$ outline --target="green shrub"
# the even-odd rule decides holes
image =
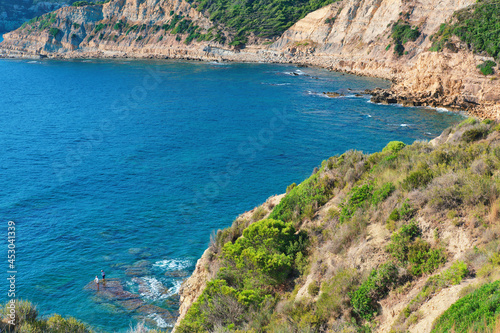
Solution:
[[[52,28],[49,30],[49,34],[53,36],[54,37],[55,37],[59,34],[60,30],[57,28]]]
[[[340,221],[343,222],[351,218],[357,209],[365,204],[365,202],[371,198],[373,190],[373,186],[369,184],[364,185],[352,188],[348,195],[348,200],[342,205],[342,209],[340,215]]]
[[[481,73],[486,76],[494,74],[493,66],[494,68],[497,64],[494,61],[488,60],[486,61],[476,67],[479,68]]]
[[[400,141],[391,141],[384,147],[382,151],[384,152],[389,151],[394,154],[398,152],[406,146],[407,145]]]
[[[84,1],[77,1],[73,3],[72,6],[77,7],[85,6],[89,5],[93,5],[93,3],[92,2]]]
[[[465,131],[462,136],[462,140],[466,142],[470,142],[479,140],[485,138],[488,134],[488,128],[484,126],[478,126]]]
[[[287,222],[297,222],[302,220],[305,216],[305,210],[308,205],[312,205],[318,207],[326,203],[332,196],[334,185],[327,177],[320,178],[321,172],[318,172],[297,186],[292,188],[280,202],[279,204],[275,206],[269,217],[275,219]]]
[[[399,56],[403,55],[405,52],[404,44],[409,41],[414,41],[421,35],[417,27],[412,29],[410,25],[405,23],[399,20],[392,28],[391,37],[395,46],[394,49],[394,53]]]
[[[359,288],[349,294],[355,313],[360,317],[366,320],[370,320],[377,311],[376,302],[387,295],[390,289],[397,283],[398,277],[398,268],[392,263],[387,263],[382,265],[377,269],[372,270],[367,280],[363,282]]]
[[[444,253],[444,250],[440,248],[436,249],[431,249],[430,244],[422,240],[417,238],[408,248],[408,255],[409,269],[411,273],[415,276],[419,276],[423,274],[429,274],[433,272],[442,265],[446,262],[446,257]]]
[[[408,191],[419,188],[425,187],[433,178],[433,174],[429,167],[425,166],[424,168],[421,168],[414,171],[410,172],[408,176],[403,180],[402,185],[403,189]]]
[[[65,332],[84,333],[92,333],[92,330],[86,325],[72,317],[64,318],[57,314],[45,319],[38,318],[38,310],[31,302],[22,300],[15,300],[15,320],[16,332],[49,333],[61,333]],[[7,317],[10,312],[10,305],[7,301],[1,308],[0,312],[3,317]],[[0,330],[2,330],[2,325],[0,325]]]
[[[308,286],[308,291],[309,295],[313,296],[313,297],[319,294],[320,288],[316,281],[312,281]]]
[[[378,204],[382,202],[387,198],[394,192],[396,188],[394,184],[390,182],[389,182],[387,183],[386,183],[380,188],[374,191],[373,195],[371,200],[373,205],[377,206]]]
[[[106,25],[102,23],[99,23],[99,25],[98,23],[94,29],[94,33],[97,33],[102,30],[106,27]]]
[[[296,187],[298,185],[295,183],[290,184],[288,187],[287,185],[286,192],[287,193],[288,193]]]
[[[407,199],[401,206],[400,208],[396,208],[391,212],[389,216],[389,220],[395,221],[404,220],[408,220],[413,217],[416,211],[409,203]]]
[[[211,20],[216,23],[221,24],[233,31],[233,39],[230,44],[237,46],[246,43],[247,35],[251,33],[261,37],[273,37],[279,35],[310,12],[325,6],[336,0],[321,0],[317,1],[309,0],[294,0],[284,5],[282,2],[274,0],[257,0],[253,2],[246,2],[238,3],[228,0],[195,0],[192,5],[195,8],[208,13]]]
[[[484,285],[470,294],[458,300],[435,321],[433,327],[432,332],[448,332],[453,331],[458,333],[463,332],[489,332],[494,331],[497,319],[500,314],[500,280],[495,282]]]
[[[276,220],[270,219],[266,219],[252,224],[244,230],[242,237],[238,238],[236,242],[225,244],[223,250],[225,258],[235,264],[236,268],[241,269],[248,269],[254,267],[272,278],[273,283],[278,284],[283,282],[289,275],[292,271],[296,254],[304,250],[305,246],[306,238],[304,233],[296,234],[296,230],[291,224]]]
[[[453,34],[458,36],[462,42],[466,43],[475,53],[486,53],[491,56],[498,59],[500,56],[500,35],[498,32],[498,19],[500,16],[500,7],[497,0],[477,1],[475,5],[473,5],[454,13],[453,24],[442,24],[440,29],[433,39],[433,45],[431,50],[435,50],[440,51]]]
[[[415,239],[421,235],[421,231],[416,222],[413,219],[409,224],[403,225],[398,231],[393,233],[391,237],[391,242],[388,244],[387,249],[388,252],[401,263],[406,263],[408,260],[408,256],[409,248],[414,239]]]

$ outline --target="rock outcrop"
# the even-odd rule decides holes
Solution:
[[[6,0],[0,0],[0,33],[2,33],[14,30],[20,27],[25,22],[33,18],[58,9],[71,4],[77,0],[47,0],[43,1],[27,0],[20,1]],[[95,0],[88,0],[93,1]]]

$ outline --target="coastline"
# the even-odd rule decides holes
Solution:
[[[388,104],[399,104],[406,107],[418,106],[444,109],[449,112],[463,113],[467,115],[481,119],[500,119],[500,104],[494,103],[479,103],[463,98],[451,97],[445,94],[440,96],[418,92],[400,90],[401,85],[405,85],[406,81],[402,74],[403,70],[387,67],[385,63],[377,60],[357,62],[331,56],[323,55],[301,56],[253,45],[241,50],[234,50],[217,47],[205,47],[201,52],[199,48],[169,49],[162,49],[162,52],[151,53],[145,52],[129,52],[102,50],[98,51],[74,51],[58,53],[37,54],[15,50],[4,49],[0,42],[0,59],[22,59],[41,60],[45,59],[58,60],[100,60],[179,60],[209,62],[263,63],[288,64],[303,67],[314,67],[336,72],[359,76],[379,78],[392,82],[390,89],[377,89],[371,92],[371,101],[375,103]]]

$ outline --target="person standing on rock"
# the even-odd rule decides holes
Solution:
[[[105,273],[102,269],[101,271],[102,279],[105,280]]]
[[[99,289],[99,280],[97,276],[96,275],[94,280],[96,284],[97,288],[98,291]]]

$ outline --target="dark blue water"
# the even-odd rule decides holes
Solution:
[[[0,182],[0,216],[3,224],[2,249],[7,250],[7,220],[16,221],[17,297],[31,300],[39,305],[42,314],[57,313],[74,316],[105,331],[123,331],[147,315],[129,310],[112,300],[104,300],[84,288],[103,268],[109,278],[120,278],[126,290],[139,294],[145,303],[175,310],[177,288],[208,245],[211,231],[229,226],[237,215],[258,205],[271,195],[284,192],[287,185],[305,179],[322,160],[350,149],[372,152],[382,149],[392,139],[409,143],[421,139],[430,139],[462,118],[458,115],[426,109],[371,104],[366,97],[356,97],[346,88],[361,89],[389,86],[385,81],[339,74],[317,69],[258,64],[219,64],[186,62],[28,61],[5,61],[0,61]],[[348,97],[332,99],[323,97],[321,92],[343,90]],[[1,284],[1,301],[7,301],[7,282]],[[6,275],[7,263],[5,258],[1,266]]]

